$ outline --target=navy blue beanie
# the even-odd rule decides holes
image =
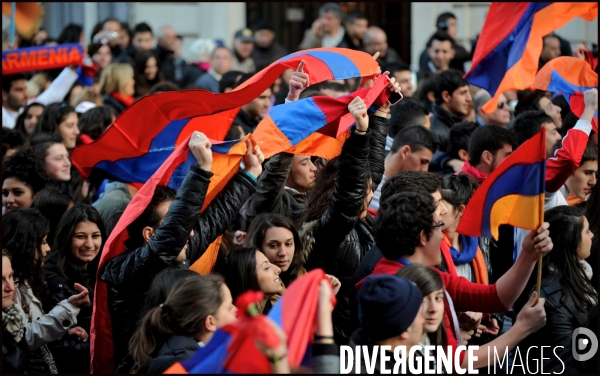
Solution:
[[[373,341],[377,342],[397,336],[406,331],[412,324],[421,307],[423,296],[418,287],[412,282],[404,278],[400,278],[385,274],[366,277],[358,294],[358,315],[360,324],[364,334]]]

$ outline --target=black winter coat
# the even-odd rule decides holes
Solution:
[[[533,372],[541,367],[540,363],[543,355],[543,373],[563,373],[567,374],[578,373],[584,364],[574,359],[572,349],[572,335],[574,330],[587,324],[589,310],[579,311],[576,307],[572,296],[563,290],[559,276],[554,274],[544,276],[541,283],[540,297],[545,299],[544,307],[546,314],[546,323],[544,327],[527,337],[518,345],[521,355],[525,358],[524,354],[528,352],[529,369]],[[535,289],[535,283],[531,288],[523,291],[529,291],[528,295],[522,294],[514,305],[515,313],[514,320],[517,321],[517,315]],[[541,351],[541,345],[550,346],[543,354]]]
[[[463,121],[463,118],[455,115],[447,111],[438,104],[433,104],[433,115],[431,119],[431,132],[438,137],[439,145],[439,150],[448,151],[449,143],[450,128],[455,124]]]
[[[117,114],[117,116],[123,111],[124,111],[127,106],[123,103],[121,102],[109,95],[104,95],[103,98],[103,105],[106,106],[110,106],[114,108]]]
[[[95,270],[91,270],[93,276],[89,276],[88,272],[71,263],[67,262],[65,266],[65,273],[68,278],[66,281],[58,272],[57,264],[58,258],[58,254],[54,251],[45,265],[45,279],[48,286],[48,295],[44,300],[43,307],[46,312],[50,312],[60,301],[67,299],[71,296],[78,293],[74,288],[74,284],[78,283],[84,286],[88,289],[91,302],[87,305],[82,307],[77,317],[77,325],[83,328],[88,334],[90,333],[93,302],[95,281]],[[62,338],[47,345],[54,357],[57,368],[61,373],[89,373],[90,365],[90,341],[83,342],[77,339],[77,337],[65,334]]]
[[[2,335],[2,374],[11,374],[24,373],[29,370],[28,364],[30,356],[24,336],[18,344],[15,340],[13,335],[3,328]]]
[[[268,162],[265,164],[263,172],[258,179],[256,192],[249,198],[240,211],[241,217],[241,230],[247,231],[252,221],[261,213],[273,213],[280,214],[292,219],[292,213],[305,208],[306,204],[305,195],[290,189],[285,189],[285,184],[292,167],[293,159],[293,154],[282,152],[270,158]]]
[[[182,336],[172,336],[161,346],[156,356],[148,365],[145,373],[152,374],[161,374],[174,364],[177,362],[190,359],[199,348],[198,341],[193,338]]]
[[[108,287],[109,310],[112,318],[115,366],[121,363],[128,351],[128,343],[137,327],[137,322],[143,314],[145,296],[155,275],[170,266],[187,267],[200,258],[211,243],[235,220],[242,205],[254,191],[255,183],[243,173],[236,174],[222,191],[199,217],[198,214],[202,208],[212,173],[193,165],[177,193],[177,197],[171,205],[162,225],[156,229],[156,233],[145,245],[134,250],[129,250],[108,261],[105,267],[99,274]],[[187,253],[187,260],[181,265],[172,265],[175,259],[188,240],[190,241]],[[195,233],[192,239],[189,235],[192,229]]]

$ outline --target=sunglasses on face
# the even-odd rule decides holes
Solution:
[[[509,104],[506,102],[499,102],[497,106],[498,109],[502,109]]]

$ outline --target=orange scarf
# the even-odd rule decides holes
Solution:
[[[473,266],[475,279],[476,283],[488,285],[489,283],[487,272],[487,270],[481,249],[478,247],[476,254],[471,264]],[[448,270],[448,273],[454,275],[458,276],[454,262],[451,255],[450,248],[452,244],[446,234],[443,234],[444,238],[441,243],[441,253]]]

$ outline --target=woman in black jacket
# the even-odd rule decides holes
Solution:
[[[554,245],[552,251],[544,257],[540,297],[545,299],[544,307],[546,312],[547,320],[544,328],[529,336],[518,345],[523,349],[528,349],[529,369],[532,373],[540,367],[546,372],[565,373],[579,373],[583,364],[574,359],[572,349],[572,334],[575,329],[586,325],[589,311],[598,303],[598,294],[590,283],[591,267],[584,261],[590,254],[593,234],[590,230],[588,221],[579,207],[559,206],[545,212],[544,220],[550,224],[550,235]],[[531,276],[527,291],[534,292],[537,272],[535,269]],[[552,349],[544,358],[540,351],[541,345],[548,346]],[[527,295],[515,303],[515,312],[523,306]]]
[[[302,225],[300,233],[305,248],[302,253],[306,255],[306,270],[321,268],[327,273],[336,276],[344,287],[337,295],[338,301],[347,300],[346,289],[355,270],[364,255],[374,243],[371,227],[373,220],[367,211],[368,205],[383,176],[385,152],[385,138],[387,134],[387,115],[389,104],[383,105],[372,117],[367,117],[367,109],[362,98],[356,97],[348,107],[356,122],[356,128],[345,142],[340,156],[329,161],[319,173],[313,189],[308,193],[306,209],[301,220]],[[341,339],[339,335],[340,321],[349,320],[350,314],[347,304],[341,304],[342,308],[336,307],[333,318],[337,341]],[[392,78],[390,85],[391,89],[399,92],[399,87]],[[348,338],[351,333],[347,333],[343,336]],[[338,343],[346,343],[346,339]]]
[[[76,293],[73,284],[78,283],[86,287],[90,293],[90,304],[82,307],[78,315],[78,325],[88,333],[90,333],[93,302],[93,295],[96,279],[97,266],[103,245],[107,237],[102,220],[96,209],[91,206],[83,204],[78,204],[67,211],[62,218],[59,223],[52,251],[48,256],[45,269],[45,279],[48,286],[49,293],[44,302],[44,309],[48,311],[61,301]],[[54,342],[49,346],[54,356],[58,369],[63,373],[88,373],[90,361],[90,346],[89,341],[83,342],[72,336],[64,336],[61,340]]]
[[[221,277],[213,274],[205,276],[195,274],[178,279],[163,301],[146,312],[130,342],[130,352],[135,363],[134,370],[138,373],[161,374],[176,362],[191,358],[197,350],[207,344],[216,330],[236,320],[236,313],[237,309],[233,304],[231,293]],[[161,281],[154,280],[153,286]]]

